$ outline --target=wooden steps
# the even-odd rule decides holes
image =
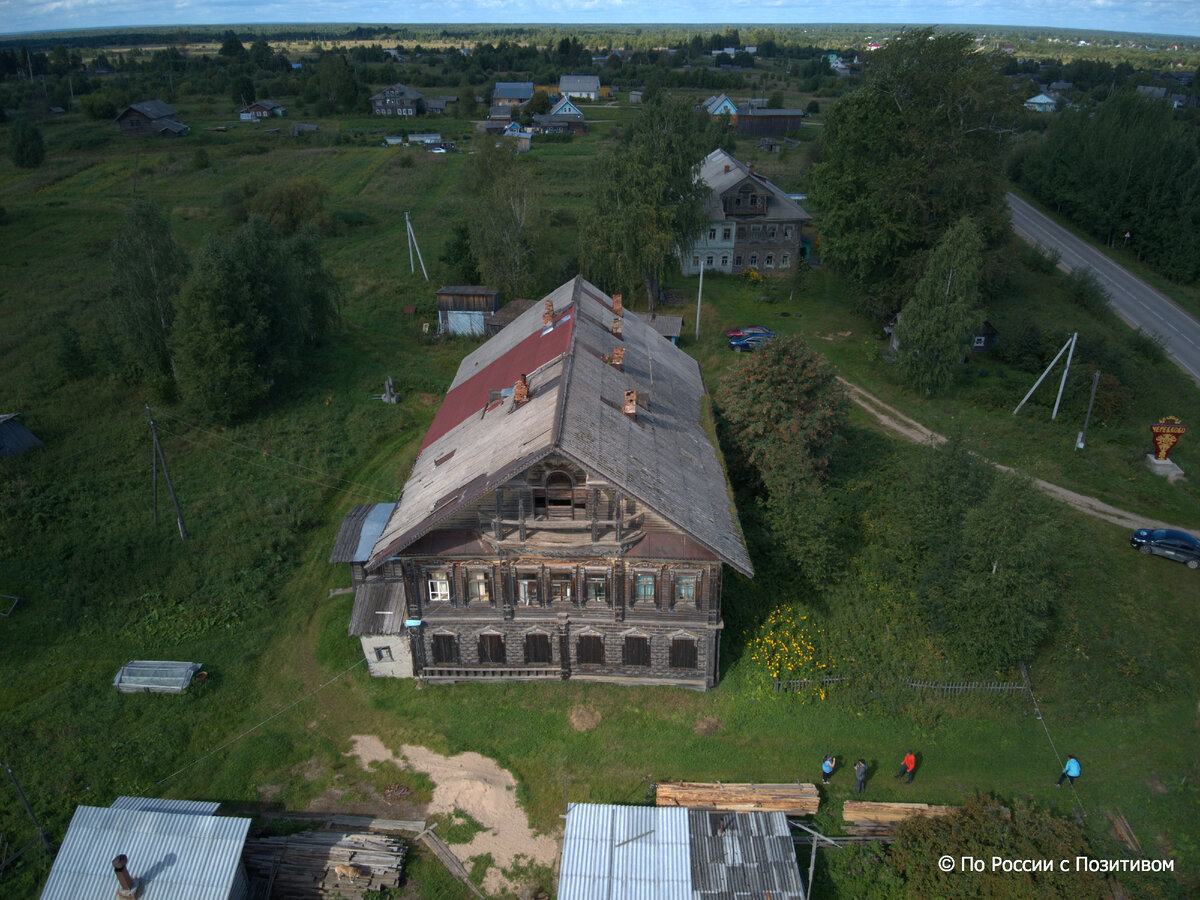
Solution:
[[[740,812],[780,812],[795,816],[807,816],[816,813],[820,799],[816,786],[811,783],[773,784],[741,784],[668,782],[656,784],[656,804],[661,807],[680,806],[693,809]]]

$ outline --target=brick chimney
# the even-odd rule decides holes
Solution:
[[[136,900],[138,885],[128,872],[126,867],[128,860],[126,855],[122,854],[112,860],[113,869],[118,882],[118,887],[115,895],[117,900]]]
[[[731,171],[731,167],[729,164],[725,164],[724,169],[724,173],[727,174]]]
[[[630,418],[636,421],[637,415],[637,409],[638,395],[636,390],[625,390],[624,397],[623,413]]]
[[[552,325],[554,320],[554,310],[553,301],[549,299],[546,299],[542,319],[544,326]]]
[[[616,316],[623,316],[623,298],[621,294],[612,294],[613,304],[613,311]]]
[[[753,162],[748,165],[748,169],[749,173],[753,175],[755,172],[755,166]]]
[[[529,388],[526,374],[521,374],[519,379],[514,386],[513,396],[514,406],[518,406],[528,401],[529,397]]]
[[[611,362],[612,366],[620,371],[623,367],[623,360],[625,353],[625,347],[615,347],[612,353]]]
[[[621,338],[622,334],[622,319],[618,317],[612,319],[612,333],[616,338]]]

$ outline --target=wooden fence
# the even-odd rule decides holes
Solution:
[[[958,681],[939,683],[909,679],[897,679],[894,683],[915,690],[927,691],[946,695],[977,692],[1010,693],[1026,693],[1031,690],[1028,681],[1018,683],[993,681]],[[854,681],[853,676],[825,676],[820,678],[810,679],[773,679],[773,690],[777,693],[788,693],[804,691],[819,686],[836,683],[850,683]]]

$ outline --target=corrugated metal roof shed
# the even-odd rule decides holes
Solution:
[[[110,809],[126,809],[147,812],[162,812],[180,814],[214,815],[219,807],[218,802],[147,798],[127,796],[120,796],[111,805]]]
[[[17,420],[18,413],[0,414],[0,456],[13,456],[18,455],[30,449],[43,446],[42,442]]]
[[[688,900],[692,899],[687,810],[681,808],[633,807],[592,804],[573,804],[569,807],[563,846],[558,895],[559,900]]]
[[[140,896],[155,900],[234,900],[247,896],[247,883],[240,859],[251,820],[247,818],[81,806],[76,809],[41,896],[41,900],[111,900],[117,887],[111,862],[119,854],[127,855],[129,875],[143,883]]]
[[[138,661],[134,660],[122,667],[114,678],[113,684],[121,693],[142,692],[167,693],[180,693],[189,685],[193,677],[202,667],[201,663],[173,661]]]

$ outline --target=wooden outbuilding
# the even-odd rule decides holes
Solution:
[[[474,336],[484,336],[486,321],[499,311],[499,293],[485,286],[468,285],[464,286],[444,286],[435,292],[438,310],[439,333]]]

